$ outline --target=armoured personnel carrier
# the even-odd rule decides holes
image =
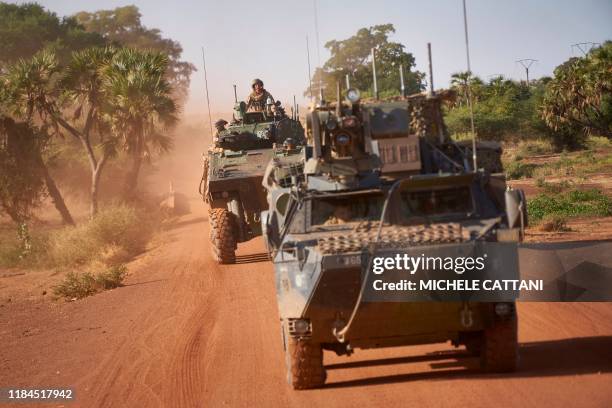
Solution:
[[[480,356],[483,368],[490,371],[512,371],[517,365],[517,316],[513,296],[495,301],[474,301],[457,293],[423,293],[412,296],[375,293],[372,288],[374,259],[397,256],[446,258],[490,255],[482,273],[491,276],[502,273],[505,278],[518,276],[517,247],[526,224],[525,200],[521,190],[507,190],[504,175],[474,168],[471,149],[452,142],[443,123],[441,105],[447,94],[421,94],[384,101],[360,101],[357,90],[348,90],[346,102],[316,106],[308,116],[307,127],[308,146],[304,150],[301,164],[279,160],[268,166],[263,182],[268,192],[269,211],[262,213],[262,225],[274,267],[283,345],[285,349],[288,381],[296,389],[316,388],[324,384],[326,378],[322,350],[349,355],[356,349],[431,343],[451,341],[455,346],[465,345],[468,350]],[[440,270],[417,270],[416,275],[428,274],[454,280],[461,276],[454,273],[449,276]]]
[[[217,131],[214,137],[214,144],[204,155],[204,168],[199,190],[204,200],[209,206],[210,240],[214,257],[220,263],[234,263],[238,243],[244,242],[261,233],[260,212],[267,208],[266,195],[261,183],[265,169],[272,158],[294,154],[298,146],[305,142],[304,130],[295,112],[289,117],[278,102],[273,104],[271,100],[264,112],[246,112],[246,105],[243,101],[235,104],[232,122],[220,120],[215,123]]]

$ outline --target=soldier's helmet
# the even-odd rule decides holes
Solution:
[[[257,78],[252,81],[251,87],[254,88],[256,84],[259,84],[262,88],[264,85],[264,84],[262,80],[258,78]]]
[[[220,119],[216,121],[214,125],[217,130],[220,131],[224,130],[225,129],[225,125],[229,123],[223,119]]]

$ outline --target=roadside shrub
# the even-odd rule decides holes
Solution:
[[[523,157],[527,157],[541,155],[550,154],[555,153],[555,149],[553,145],[549,141],[539,140],[532,140],[520,144],[518,149],[517,156]]]
[[[567,225],[567,218],[557,215],[552,215],[544,218],[540,226],[540,231],[551,232],[566,232],[571,230]]]
[[[537,222],[548,216],[570,217],[585,216],[612,216],[612,198],[607,196],[597,189],[590,190],[574,190],[558,194],[542,193],[528,201],[528,206],[529,218]]]
[[[149,223],[142,219],[134,208],[122,204],[109,206],[100,211],[94,219],[75,227],[66,227],[51,234],[49,241],[48,255],[53,265],[60,266],[81,265],[99,258],[104,258],[107,253],[116,253],[133,254],[142,250],[152,231]],[[124,255],[121,260],[126,260]]]
[[[59,284],[53,288],[53,293],[57,296],[72,299],[80,299],[94,294],[101,291],[120,287],[127,274],[127,268],[123,265],[118,265],[109,268],[105,271],[96,274],[89,272],[80,273],[70,272],[66,275],[65,279]]]
[[[586,143],[587,147],[588,148],[592,150],[605,149],[612,148],[612,140],[609,139],[605,137],[599,136],[593,136],[589,137]]]
[[[518,161],[512,161],[505,168],[508,179],[512,179],[531,178],[537,166],[535,164],[525,163]]]
[[[24,267],[33,266],[39,263],[46,257],[47,243],[48,238],[46,232],[41,232],[34,229],[24,236],[24,232],[23,227],[19,228],[9,228],[0,230],[0,266],[9,268],[20,266]]]

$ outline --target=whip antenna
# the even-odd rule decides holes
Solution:
[[[208,110],[209,122],[211,136],[211,140],[212,140],[214,133],[213,134],[212,124],[211,111],[210,106],[209,93],[208,89],[207,76],[206,65],[205,60],[204,47],[202,47],[203,67],[204,76],[205,82],[205,87],[207,103]]]
[[[308,36],[306,36],[307,59],[308,63],[308,70],[309,86],[310,96],[312,102],[313,96],[312,83],[311,74],[310,55],[309,49],[309,45]]]
[[[470,114],[470,119],[472,138],[472,146],[473,168],[474,172],[478,171],[477,170],[477,161],[476,142],[476,138],[474,120],[473,106],[470,82],[472,72],[471,71],[469,51],[468,27],[467,23],[466,0],[462,0],[463,6],[464,27],[465,37],[466,52],[468,75],[466,82],[467,91],[468,103]]]

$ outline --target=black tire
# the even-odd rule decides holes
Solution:
[[[323,350],[321,344],[311,342],[307,340],[296,339],[289,336],[285,330],[285,351],[287,374],[287,382],[296,390],[300,390],[318,388],[324,385],[326,378],[326,373],[323,364]]]
[[[209,214],[210,226],[210,236],[213,255],[217,261],[222,264],[230,264],[235,263],[235,250],[237,245],[235,235],[235,216],[227,210],[222,208],[215,208],[210,210]]]
[[[481,355],[481,367],[488,372],[512,372],[517,370],[519,357],[518,342],[518,320],[515,315],[513,318],[501,321],[496,321],[493,326],[485,330],[482,346]]]

